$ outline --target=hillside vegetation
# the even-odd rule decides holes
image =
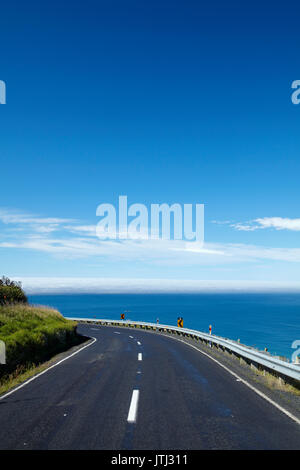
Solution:
[[[27,298],[21,286],[21,283],[15,282],[4,276],[0,280],[0,305],[3,305],[11,303],[27,303]]]
[[[66,320],[58,311],[44,307],[35,307],[24,304],[17,304],[15,305],[6,305],[0,307],[0,340],[5,341],[6,351],[6,360],[7,364],[1,367],[2,375],[11,372],[21,366],[27,366],[40,363],[48,359],[53,355],[65,349],[73,344],[76,340],[76,323]]]
[[[64,318],[57,310],[43,306],[33,306],[28,304],[26,296],[22,289],[21,285],[10,281],[6,278],[2,278],[2,282],[0,285],[0,339],[5,343],[6,355],[6,364],[0,366],[0,386],[11,377],[15,377],[28,371],[50,359],[56,354],[66,350],[72,346],[80,343],[85,339],[76,333],[77,323]]]

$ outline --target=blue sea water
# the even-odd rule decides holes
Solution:
[[[212,333],[217,335],[236,340],[240,339],[241,343],[263,350],[266,346],[272,354],[285,356],[289,359],[294,351],[291,347],[294,340],[300,340],[300,294],[291,293],[279,294],[219,294],[109,294],[35,295],[29,296],[29,301],[34,304],[40,304],[55,307],[65,316],[80,317],[91,317],[111,319],[119,319],[122,312],[127,311],[126,319],[141,321],[155,322],[158,317],[161,324],[177,325],[177,316],[182,316],[184,320],[184,327],[208,332],[209,325],[212,325]]]

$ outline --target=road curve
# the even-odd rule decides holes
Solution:
[[[210,359],[187,345],[164,336],[143,331],[81,324],[77,329],[83,334],[94,337],[97,341],[8,396],[0,397],[0,449],[66,449],[153,450],[228,449],[300,449],[300,426]]]

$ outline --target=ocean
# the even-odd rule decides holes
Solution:
[[[34,304],[45,305],[57,308],[65,317],[91,317],[107,319],[120,319],[120,314],[126,311],[126,319],[141,321],[156,322],[157,318],[161,324],[176,325],[178,316],[183,317],[185,327],[207,332],[212,324],[212,333],[224,337],[235,340],[240,339],[241,343],[263,350],[266,346],[272,354],[286,357],[290,359],[292,354],[295,350],[291,347],[293,342],[300,339],[300,293],[262,294],[245,294],[215,293],[213,294],[88,294],[42,295],[29,295],[29,301]]]

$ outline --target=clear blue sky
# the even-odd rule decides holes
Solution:
[[[0,105],[0,160],[1,164],[0,207],[0,273],[20,277],[89,277],[214,280],[300,281],[300,252],[299,241],[300,107],[291,103],[291,83],[300,78],[300,8],[297,2],[276,2],[118,1],[6,1],[1,5],[0,28],[1,57],[0,77],[7,85],[7,105]],[[199,253],[180,247],[126,243],[101,243],[88,229],[97,223],[96,206],[104,202],[116,204],[118,195],[127,194],[130,203],[205,203],[205,253]]]

